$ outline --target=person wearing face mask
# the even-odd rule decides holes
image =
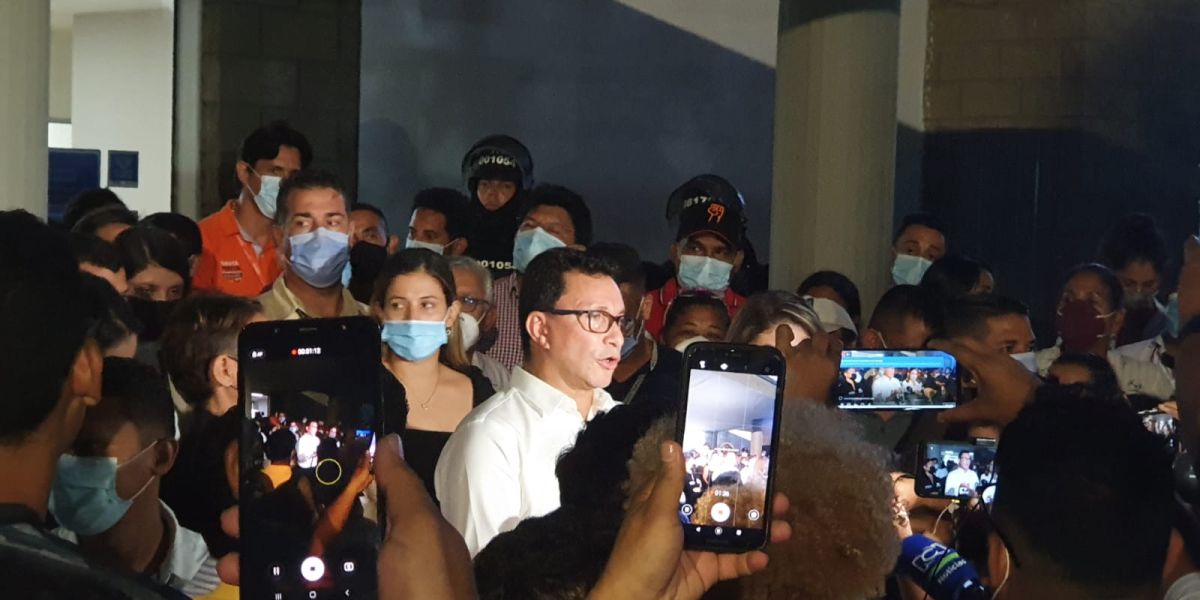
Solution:
[[[6,391],[0,398],[0,481],[0,584],[8,598],[79,598],[83,592],[95,598],[178,598],[179,592],[97,563],[75,546],[56,538],[45,527],[51,490],[58,471],[58,458],[73,447],[88,409],[100,404],[104,359],[90,332],[98,315],[90,313],[91,306],[81,301],[81,275],[64,236],[25,211],[0,211],[0,312],[0,387]]]
[[[947,305],[944,324],[944,336],[949,339],[972,338],[993,349],[1003,351],[1031,372],[1037,373],[1036,340],[1030,321],[1028,308],[1022,302],[1004,296],[987,294],[962,298]]]
[[[397,236],[388,234],[388,223],[382,210],[373,205],[361,202],[355,202],[350,213],[351,234],[349,261],[343,269],[342,284],[358,302],[369,304],[375,281],[382,269],[387,257],[396,252],[401,246],[401,239]]]
[[[1056,312],[1057,344],[1037,353],[1038,372],[1045,375],[1052,363],[1065,353],[1085,353],[1107,359],[1116,373],[1124,394],[1143,394],[1168,401],[1174,394],[1174,377],[1162,365],[1136,359],[1113,351],[1116,339],[1124,324],[1125,312],[1123,299],[1124,291],[1118,276],[1105,266],[1095,263],[1078,265],[1068,273]]]
[[[667,310],[663,329],[659,338],[663,345],[682,353],[693,343],[707,341],[724,341],[731,322],[731,318],[722,300],[703,294],[684,294],[677,297]]]
[[[701,175],[686,182],[674,191],[668,201],[668,217],[678,216],[679,226],[670,254],[676,275],[660,289],[650,292],[651,310],[645,329],[654,337],[661,336],[667,309],[681,292],[709,294],[722,300],[732,319],[746,300],[730,288],[730,276],[742,266],[744,255],[740,249],[745,238],[744,200],[739,192],[727,181],[715,175]]]
[[[118,237],[115,244],[121,256],[129,284],[126,298],[133,312],[143,326],[139,337],[136,357],[147,364],[158,365],[160,340],[166,321],[180,300],[189,292],[190,282],[186,252],[178,241],[168,233],[152,226],[142,224],[127,230]]]
[[[377,283],[372,299],[372,312],[382,324],[383,361],[386,367],[404,387],[410,405],[406,428],[402,435],[406,460],[422,480],[431,494],[435,493],[433,482],[435,466],[450,435],[468,413],[494,393],[491,383],[467,359],[460,324],[461,304],[457,298],[455,280],[449,265],[444,258],[427,249],[404,249],[390,257]]]
[[[1144,214],[1132,214],[1123,218],[1102,240],[1099,251],[1100,261],[1116,272],[1124,290],[1125,322],[1118,337],[1115,352],[1129,359],[1154,363],[1173,374],[1175,356],[1178,350],[1176,336],[1179,329],[1177,295],[1172,294],[1165,306],[1159,299],[1169,259],[1169,255],[1163,235],[1152,217]]]
[[[514,272],[495,280],[495,294],[498,336],[494,345],[486,353],[510,370],[523,362],[522,327],[518,309],[522,276],[531,261],[545,251],[563,246],[583,250],[592,240],[592,220],[589,208],[581,196],[565,187],[543,184],[530,192],[525,200],[519,228],[514,239],[513,252]]]
[[[282,273],[282,265],[277,261],[276,216],[281,182],[295,173],[308,167],[312,159],[312,148],[305,136],[282,121],[276,121],[256,129],[240,145],[235,173],[241,188],[238,197],[227,202],[223,209],[199,222],[203,247],[192,281],[195,289],[217,291],[233,295],[253,298],[268,289]]]
[[[478,368],[491,383],[495,390],[508,389],[512,372],[484,352],[495,343],[498,334],[496,312],[494,308],[494,288],[491,272],[475,259],[465,256],[449,257],[448,262],[453,272],[457,297],[461,305],[460,322],[464,347],[472,365]]]
[[[418,192],[414,199],[405,246],[407,248],[424,248],[441,255],[452,257],[466,254],[469,247],[468,236],[470,232],[469,201],[465,196],[456,190],[445,188],[430,188]]]
[[[48,507],[61,527],[54,534],[79,545],[83,552],[98,562],[119,571],[142,575],[194,597],[210,593],[220,585],[215,563],[201,535],[180,525],[172,510],[158,497],[161,479],[174,465],[178,446],[170,395],[165,383],[153,368],[129,359],[106,358],[101,402],[89,410],[70,452],[60,457]]]
[[[519,141],[507,135],[491,135],[476,142],[464,156],[461,167],[464,182],[469,199],[471,220],[475,225],[470,234],[468,246],[470,255],[492,271],[494,277],[498,279],[510,273],[515,267],[513,256],[513,239],[522,221],[522,199],[533,187],[533,161],[529,150]]]
[[[318,169],[298,172],[286,180],[280,190],[280,205],[276,214],[278,243],[285,258],[284,273],[268,291],[258,298],[267,320],[285,320],[357,316],[369,314],[367,307],[358,302],[342,284],[342,276],[350,254],[350,240],[349,201],[342,183],[335,175]]]
[[[916,213],[905,216],[893,240],[892,253],[892,280],[897,285],[919,285],[932,264],[945,256],[947,249],[947,242],[945,229],[940,220],[932,215],[924,213]]]
[[[677,410],[681,391],[682,355],[672,348],[661,345],[646,331],[645,324],[650,308],[650,298],[646,294],[643,262],[635,249],[623,244],[602,242],[594,244],[587,250],[588,254],[611,263],[615,268],[615,279],[623,297],[625,313],[628,317],[623,332],[624,338],[621,351],[621,361],[613,374],[613,381],[605,390],[615,399],[626,404],[651,402],[666,403],[671,410]]]

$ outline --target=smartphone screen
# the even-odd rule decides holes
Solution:
[[[763,547],[769,537],[770,499],[773,493],[774,467],[771,450],[779,444],[777,423],[782,405],[784,363],[781,355],[773,348],[704,343],[698,343],[689,347],[685,356],[684,375],[685,402],[680,416],[678,434],[687,468],[685,487],[680,498],[680,519],[684,524],[685,542],[688,547],[724,551],[741,551]]]
[[[375,563],[382,530],[376,507],[367,494],[373,480],[372,467],[374,443],[382,428],[379,372],[380,354],[378,326],[367,318],[259,323],[247,327],[239,337],[239,381],[244,413],[252,423],[241,444],[240,487],[241,586],[243,597],[272,600],[370,597],[376,590]]]
[[[1178,422],[1172,418],[1169,414],[1157,409],[1142,411],[1138,413],[1142,419],[1143,423],[1147,430],[1161,437],[1166,440],[1172,452],[1178,452],[1180,445],[1178,433]]]
[[[930,498],[959,499],[963,500],[977,498],[990,505],[994,497],[998,480],[998,474],[995,467],[996,447],[993,441],[979,443],[940,441],[925,443],[919,456],[915,475],[916,481],[915,487],[918,496]]]
[[[957,405],[960,384],[957,362],[950,354],[934,350],[850,350],[842,353],[839,376],[834,387],[838,407],[847,410],[897,411],[943,410]]]

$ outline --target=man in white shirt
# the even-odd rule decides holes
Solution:
[[[945,488],[945,496],[952,497],[972,496],[979,484],[979,478],[977,474],[972,468],[972,454],[968,452],[962,452],[959,458],[958,467],[947,476]]]
[[[519,309],[525,360],[512,374],[510,388],[493,396],[465,417],[445,446],[435,471],[435,487],[444,517],[462,534],[473,557],[498,534],[511,530],[523,519],[545,515],[561,506],[555,469],[558,458],[571,445],[587,421],[617,405],[605,391],[620,360],[624,303],[608,263],[571,249],[551,249],[532,260],[524,275]]]
[[[320,439],[317,434],[319,425],[317,421],[312,420],[307,423],[305,434],[301,436],[297,442],[296,447],[297,467],[304,469],[310,469],[317,467],[317,453],[320,443]]]
[[[884,368],[876,377],[872,383],[872,396],[876,403],[890,403],[898,400],[897,396],[902,390],[902,384],[895,376],[895,368]]]

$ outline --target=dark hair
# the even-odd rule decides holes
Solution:
[[[904,217],[893,238],[893,245],[897,242],[907,229],[914,226],[923,226],[934,230],[940,233],[945,237],[949,237],[946,229],[942,221],[937,217],[931,214],[922,212],[909,214]]]
[[[189,257],[199,255],[203,252],[202,235],[197,223],[188,217],[177,213],[163,212],[152,214],[144,218],[140,221],[162,230],[172,235],[183,247]]]
[[[20,444],[27,435],[37,429],[60,401],[65,381],[87,337],[90,316],[85,304],[79,301],[82,285],[78,265],[71,255],[65,236],[46,225],[25,210],[0,211],[0,369],[0,389],[4,390],[0,404],[0,444]]]
[[[129,305],[117,292],[108,281],[84,272],[82,276],[81,302],[87,303],[94,318],[92,335],[103,352],[107,352],[134,334],[141,333],[142,327]]]
[[[1149,262],[1160,276],[1165,274],[1170,255],[1165,239],[1154,218],[1148,214],[1134,213],[1125,216],[1111,229],[1107,232],[1101,241],[1098,253],[1100,262],[1115,271],[1121,270],[1132,262],[1139,261]]]
[[[571,220],[575,230],[575,243],[586,247],[592,243],[593,227],[590,211],[584,199],[574,191],[561,186],[545,184],[539,184],[527,195],[519,222],[524,220],[533,210],[541,206],[552,206],[561,208],[566,211]]]
[[[851,318],[856,324],[860,322],[861,316],[861,302],[858,288],[848,277],[841,273],[827,270],[815,272],[802,282],[797,290],[798,295],[808,295],[813,288],[825,286],[833,289],[847,304],[846,309]]]
[[[310,143],[304,135],[292,128],[286,121],[276,120],[256,129],[242,141],[238,154],[240,160],[252,166],[259,160],[270,160],[276,158],[279,154],[281,146],[289,146],[295,148],[299,151],[301,160],[301,168],[306,170],[312,159],[312,149]]]
[[[385,232],[389,230],[388,222],[386,216],[382,210],[374,205],[368,203],[355,201],[350,210],[351,213],[358,211],[366,211],[377,215],[383,224]]]
[[[942,305],[930,292],[918,286],[906,285],[897,285],[888,290],[878,302],[870,320],[868,327],[884,334],[886,340],[889,334],[893,335],[904,327],[906,318],[916,319],[926,324],[930,331],[936,333],[942,330],[944,314]]]
[[[295,435],[286,428],[282,428],[267,435],[265,447],[265,452],[267,459],[271,462],[275,462],[289,460],[295,448],[297,441]]]
[[[1146,430],[1135,412],[1121,401],[1096,395],[1085,387],[1050,385],[1040,387],[1035,397],[1005,429],[997,451],[996,470],[1004,475],[1004,482],[997,490],[992,514],[1016,557],[1027,564],[1048,563],[1047,569],[1082,590],[1104,591],[1093,595],[1113,596],[1115,591],[1159,587],[1172,523],[1174,492],[1170,458],[1163,441]],[[1047,490],[1054,490],[1054,499],[1047,498]]]
[[[351,211],[352,205],[345,187],[339,177],[331,172],[318,169],[307,169],[298,172],[282,181],[277,197],[278,208],[275,219],[278,225],[286,225],[291,213],[289,198],[292,192],[299,190],[331,189],[338,193],[343,199],[348,217]]]
[[[115,272],[121,270],[123,266],[120,253],[114,245],[91,234],[71,233],[69,237],[69,243],[71,251],[78,263],[88,263]]]
[[[114,242],[120,253],[127,277],[131,279],[150,266],[156,265],[176,273],[182,278],[185,294],[190,288],[191,280],[188,258],[181,244],[175,237],[163,230],[147,225],[140,225],[131,228],[119,235]]]
[[[262,312],[262,306],[255,300],[219,294],[198,294],[181,300],[165,324],[161,342],[161,353],[163,365],[181,397],[195,409],[202,409],[214,392],[210,377],[211,363],[221,354],[237,356],[237,337],[250,319]]]
[[[662,333],[671,330],[688,310],[695,308],[707,308],[716,312],[723,321],[723,329],[728,330],[731,322],[728,309],[721,299],[704,294],[680,294],[668,307],[666,311]]]
[[[66,229],[71,230],[84,218],[89,214],[106,209],[116,208],[126,210],[128,206],[113,192],[107,188],[94,188],[79,192],[68,201],[63,213],[62,224]]]
[[[471,234],[470,200],[458,190],[447,188],[428,188],[420,191],[415,195],[413,202],[412,213],[419,209],[427,209],[441,214],[445,217],[446,230],[451,240],[465,238]]]
[[[113,224],[123,224],[132,227],[137,224],[137,216],[134,212],[118,207],[105,207],[89,213],[84,216],[71,228],[72,232],[94,235],[103,227]]]
[[[967,296],[978,284],[979,280],[985,272],[992,272],[987,266],[969,257],[957,255],[948,255],[934,262],[925,273],[920,283],[920,287],[927,289],[938,298],[944,301],[955,300]]]
[[[388,287],[396,277],[416,273],[425,273],[435,279],[441,287],[448,307],[457,300],[455,282],[452,269],[444,256],[423,248],[403,249],[388,258],[376,280],[371,299],[373,304],[381,309],[385,306]],[[452,324],[447,344],[441,349],[440,360],[446,365],[464,372],[470,367],[470,361],[467,357],[458,322]]]
[[[618,285],[629,284],[636,290],[646,291],[646,272],[645,267],[637,251],[632,247],[622,243],[598,242],[588,247],[587,254],[609,261],[615,268],[614,279]]]
[[[519,299],[519,318],[518,323],[521,329],[521,340],[524,353],[529,356],[531,349],[531,339],[525,323],[532,312],[552,310],[566,291],[566,273],[576,273],[588,276],[606,276],[615,279],[615,269],[610,262],[570,248],[555,248],[541,253],[530,262],[523,277]]]
[[[1108,291],[1109,308],[1114,311],[1123,307],[1124,291],[1119,278],[1110,268],[1098,263],[1088,263],[1074,267],[1069,271],[1064,279],[1064,286],[1078,275],[1085,274],[1092,274],[1099,278],[1102,284]]]
[[[1123,399],[1123,393],[1115,371],[1106,358],[1084,353],[1068,353],[1062,355],[1054,361],[1051,367],[1055,365],[1068,365],[1075,366],[1085,369],[1089,375],[1089,381],[1088,386],[1098,395],[1106,398]],[[1049,379],[1053,382],[1053,376]]]
[[[141,441],[144,445],[159,440],[174,437],[176,432],[174,408],[166,381],[153,367],[128,358],[109,357],[104,359],[102,391],[102,398],[98,408],[136,426],[139,431]]]
[[[988,333],[987,321],[993,318],[1013,315],[1029,317],[1029,308],[1019,301],[1008,297],[994,294],[982,294],[963,297],[947,304],[944,318],[943,335],[950,338],[968,337],[979,339],[985,338]]]

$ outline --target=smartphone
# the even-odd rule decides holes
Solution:
[[[998,478],[995,462],[996,454],[996,444],[994,440],[980,439],[972,442],[938,441],[925,442],[922,446],[915,472],[915,487],[918,497],[967,500],[978,497],[985,505],[990,505],[994,499]]]
[[[382,520],[364,494],[372,481],[370,448],[383,429],[379,370],[380,360],[379,328],[374,321],[364,317],[255,323],[239,334],[239,386],[242,411],[248,421],[240,448],[240,577],[243,597],[271,600],[373,597],[376,592],[376,557],[383,533]]]
[[[960,375],[956,359],[947,353],[935,350],[852,350],[842,352],[839,376],[833,389],[838,407],[845,410],[900,411],[942,410],[954,407],[958,402],[960,387]]]
[[[684,399],[678,418],[677,439],[681,444],[688,472],[680,499],[680,518],[684,526],[686,548],[724,552],[740,552],[762,548],[768,540],[775,471],[772,450],[778,446],[779,430],[777,426],[782,407],[785,367],[783,356],[775,348],[713,343],[697,343],[688,347],[684,357],[683,381]]]
[[[1143,410],[1138,413],[1142,419],[1143,423],[1147,430],[1163,438],[1167,442],[1172,453],[1178,452],[1180,445],[1178,433],[1178,422],[1170,415],[1158,409]]]

